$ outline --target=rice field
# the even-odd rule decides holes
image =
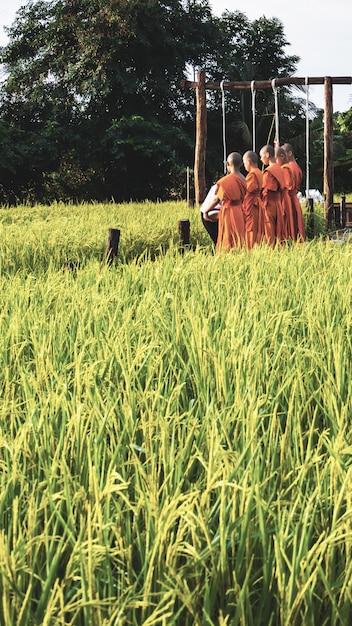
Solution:
[[[278,250],[259,248],[215,256],[197,211],[181,203],[2,208],[0,217],[0,626],[237,626],[343,626],[352,623],[352,280],[352,245],[317,239]],[[102,261],[108,227],[121,228],[119,260],[109,269]],[[183,217],[191,220],[191,246],[183,254],[178,247],[177,221]]]

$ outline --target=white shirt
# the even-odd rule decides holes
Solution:
[[[210,205],[213,201],[216,195],[215,191],[218,185],[214,184],[210,189],[207,195],[200,208],[202,214],[203,213],[204,214],[207,210]],[[221,203],[219,202],[214,209],[220,209],[221,207]]]

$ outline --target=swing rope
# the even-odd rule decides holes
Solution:
[[[275,148],[280,146],[279,135],[279,122],[278,101],[278,91],[276,85],[276,79],[272,79],[271,83],[274,96],[275,112],[275,131],[274,146]]]
[[[309,148],[309,88],[308,77],[305,78],[306,94],[306,197],[308,202],[309,194],[309,186],[310,182],[309,180],[310,174],[309,161],[310,157]]]
[[[252,146],[253,152],[255,152],[256,142],[256,110],[255,106],[256,92],[254,85],[255,81],[253,79],[251,82],[252,102]]]
[[[225,175],[227,173],[227,169],[226,165],[227,159],[226,137],[226,133],[225,104],[224,82],[224,80],[223,82],[223,79],[220,83],[220,87],[222,95],[222,124],[223,146],[223,165]]]

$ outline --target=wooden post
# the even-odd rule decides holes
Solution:
[[[66,261],[63,265],[63,271],[65,271],[69,270],[73,272],[76,272],[77,269],[80,269],[80,262],[78,261]]]
[[[324,186],[325,208],[325,220],[328,228],[332,221],[333,205],[334,177],[333,152],[333,108],[332,85],[331,77],[324,77],[324,161]]]
[[[186,246],[189,246],[190,242],[190,223],[189,219],[181,219],[178,223],[178,228],[180,240],[180,250],[183,252]]]
[[[108,233],[105,252],[104,257],[104,261],[107,265],[111,266],[117,257],[120,238],[120,229],[109,228]]]
[[[343,195],[342,194],[340,201],[340,212],[341,228],[346,228],[346,197]]]
[[[187,176],[186,185],[187,191],[186,195],[187,199],[187,206],[190,207],[194,207],[194,198],[191,194],[191,171],[189,167],[187,167],[187,171],[186,178]]]
[[[187,204],[189,207],[190,197],[190,169],[187,165],[186,176],[186,194]]]
[[[308,198],[307,196],[306,204],[307,202],[307,207],[309,212],[308,215],[308,223],[307,234],[310,239],[314,239],[314,199],[312,198]]]
[[[205,82],[205,70],[198,71],[198,81],[196,89],[196,137],[195,150],[194,173],[195,201],[198,205],[202,203],[206,195],[205,163],[206,159],[207,127],[206,93]]]
[[[340,204],[338,203],[333,203],[333,214],[334,222],[334,226],[338,231],[341,227],[341,223],[340,214],[341,213],[340,208]]]

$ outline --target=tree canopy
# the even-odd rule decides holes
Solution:
[[[9,44],[1,49],[1,60],[4,70],[0,93],[0,133],[3,148],[0,160],[0,201],[11,202],[21,199],[48,201],[56,199],[149,199],[176,197],[182,193],[186,166],[193,163],[195,105],[194,93],[180,88],[181,79],[187,78],[198,68],[205,69],[208,79],[247,80],[286,76],[293,74],[299,57],[286,55],[287,42],[281,21],[264,17],[251,22],[244,13],[226,11],[220,18],[213,16],[208,0],[31,0],[18,11],[15,21],[8,29]],[[241,151],[250,147],[250,94],[231,94],[227,102],[228,144]],[[221,115],[219,93],[209,96],[208,177],[213,179],[221,161]],[[301,101],[284,88],[280,93],[280,111],[283,128],[289,130],[288,139],[304,130]],[[258,130],[264,144],[267,140],[273,116],[273,98],[269,91],[257,95]]]

